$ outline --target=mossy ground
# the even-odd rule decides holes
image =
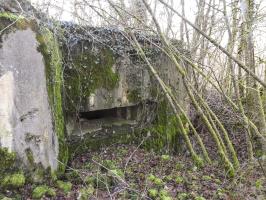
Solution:
[[[3,181],[2,179],[1,184],[2,188],[16,189],[19,188],[23,187],[26,181],[26,179],[23,173],[14,173],[16,174],[12,174],[4,176]]]
[[[26,186],[18,191],[13,191],[2,194],[9,197],[18,197],[18,193],[22,199],[32,198],[32,195],[39,195],[51,199],[76,199],[79,197],[104,200],[110,199],[110,194],[115,199],[149,199],[168,200],[172,199],[183,200],[187,199],[198,200],[202,200],[206,199],[215,200],[230,199],[234,200],[243,199],[262,199],[266,197],[266,181],[257,165],[253,164],[243,168],[237,172],[238,176],[232,179],[225,176],[225,171],[220,168],[218,163],[198,169],[191,161],[191,157],[179,156],[161,155],[149,152],[136,146],[122,145],[113,145],[100,150],[79,155],[72,160],[63,180],[53,181],[49,183],[32,185],[28,183]],[[48,190],[52,193],[47,192]]]
[[[225,175],[225,171],[218,167],[219,163],[214,163],[213,165],[200,168],[193,165],[190,158],[183,156],[173,156],[165,154],[161,155],[144,150],[135,146],[125,145],[112,145],[97,151],[83,154],[75,158],[71,163],[71,168],[77,171],[69,169],[66,176],[79,188],[90,185],[94,188],[93,199],[110,199],[110,193],[114,199],[137,199],[141,197],[148,199],[192,199],[202,200],[207,199],[245,199],[247,194],[250,197],[266,197],[266,190],[262,189],[266,185],[266,180],[262,177],[262,173],[256,164],[252,165],[247,169],[238,171],[239,176],[231,179]]]
[[[26,181],[26,179],[23,173],[18,167],[18,166],[16,163],[17,160],[16,155],[14,152],[8,152],[10,151],[6,148],[0,148],[0,192],[7,189],[17,189],[23,187]]]
[[[72,184],[70,182],[66,182],[59,180],[56,182],[58,188],[62,190],[63,192],[67,194],[67,193],[71,191],[72,187]]]
[[[46,196],[47,197],[55,197],[56,195],[56,193],[54,189],[49,187],[50,186],[44,185],[39,185],[41,186],[37,186],[33,191],[32,194],[32,198],[35,199],[40,199]]]

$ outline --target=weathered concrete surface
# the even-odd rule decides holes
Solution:
[[[64,73],[66,89],[66,99],[70,102],[66,107],[73,107],[68,110],[77,111],[91,111],[130,106],[135,105],[150,98],[150,86],[151,82],[149,73],[142,65],[133,62],[132,58],[125,52],[123,56],[119,55],[108,45],[90,41],[90,38],[81,39],[66,35],[66,38],[73,38],[73,41],[66,42],[64,50],[69,49],[65,54],[65,73]],[[121,40],[124,38],[119,35]]]
[[[45,168],[50,166],[54,171],[57,167],[58,144],[56,135],[54,132],[51,111],[48,101],[48,97],[46,84],[45,67],[42,54],[37,50],[38,44],[36,37],[36,33],[29,29],[24,30],[17,30],[3,36],[0,51],[0,137],[0,147],[8,147],[11,151],[15,151],[24,163],[27,164],[27,151],[31,151],[35,163],[41,163]]]
[[[107,109],[118,107],[125,107],[135,105],[143,101],[147,100],[151,97],[150,92],[150,77],[148,71],[141,66],[133,64],[127,56],[122,58],[116,58],[114,65],[112,67],[113,72],[118,73],[119,80],[116,86],[112,89],[98,88],[86,99],[84,107],[84,111],[89,111]]]
[[[150,73],[146,64],[138,55],[136,51],[128,39],[129,37],[126,33],[116,29],[84,27],[81,28],[74,24],[68,24],[63,26],[65,32],[63,53],[64,57],[65,94],[67,111],[67,127],[68,135],[74,140],[80,136],[80,143],[87,137],[93,139],[100,131],[108,133],[113,131],[118,133],[115,121],[120,122],[120,127],[128,127],[126,136],[132,134],[132,130],[145,124],[147,126],[154,120],[156,113],[156,104],[160,104],[162,97],[160,88],[151,73]],[[181,78],[174,65],[167,56],[156,47],[161,45],[160,39],[154,36],[144,35],[137,33],[136,36],[143,48],[146,54],[162,79],[171,87],[176,95],[181,106],[186,110],[187,102],[187,96]],[[106,112],[106,116],[101,116],[102,120],[86,119],[86,116],[77,114],[81,112],[94,113],[95,111]],[[111,117],[107,113],[115,108],[125,108],[126,116],[122,116],[118,113]],[[130,107],[137,106],[137,117],[129,120],[125,120],[130,118]],[[95,77],[96,76],[106,77],[107,85],[105,79],[101,79],[101,85]],[[115,82],[111,79],[115,74],[118,78]],[[97,128],[94,128],[96,123],[98,123]],[[183,51],[180,44],[179,49]],[[109,71],[105,69],[112,69]]]
[[[90,111],[115,108],[116,107],[123,107],[135,105],[143,101],[150,100],[154,100],[156,95],[157,83],[153,80],[153,75],[150,74],[148,68],[143,60],[138,56],[136,51],[129,41],[127,37],[130,37],[126,33],[116,29],[84,27],[81,28],[74,24],[67,25],[62,26],[65,31],[64,49],[63,53],[65,57],[65,72],[66,88],[66,98],[75,105],[75,111]],[[156,47],[162,45],[158,37],[145,35],[137,34],[138,40],[142,45],[146,54],[164,81],[177,91],[181,101],[185,95],[181,77],[178,73],[174,65],[167,56]],[[98,84],[93,76],[102,76],[107,78],[114,74],[118,76],[117,80],[113,85],[112,80],[108,80],[107,84],[102,80],[103,84]],[[80,91],[79,99],[73,99],[76,97],[71,92],[76,89]],[[75,88],[75,83],[72,78],[76,76],[80,86]],[[111,68],[111,74],[103,70],[107,68]],[[103,72],[95,73],[97,69]],[[90,90],[87,94],[84,90]],[[83,89],[83,85],[88,85]],[[182,52],[182,46],[179,45]]]
[[[10,122],[10,116],[12,116],[12,112],[14,107],[15,107],[14,102],[14,81],[13,72],[9,71],[4,74],[1,75],[0,80],[0,90],[2,95],[0,97],[0,127],[1,133],[0,142],[0,146],[7,147],[8,149],[12,149],[13,145],[12,138],[13,140],[12,131],[12,125]]]

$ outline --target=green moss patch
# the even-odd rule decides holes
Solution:
[[[158,195],[158,190],[156,189],[149,189],[148,192],[149,197],[152,197],[150,198],[155,199]]]
[[[70,192],[72,188],[72,184],[70,182],[66,182],[59,180],[56,182],[57,187],[63,191],[65,192],[63,193],[66,193]]]
[[[22,173],[15,173],[17,174],[13,174],[5,176],[1,182],[1,186],[4,188],[9,188],[14,189],[19,188],[24,186],[26,180],[25,177]]]
[[[23,20],[23,18],[11,13],[7,12],[0,12],[0,35],[1,37],[4,33],[9,32],[12,30],[13,30],[13,26],[14,26],[16,27],[16,26],[19,22]],[[12,27],[11,24],[13,25]]]
[[[0,46],[1,48],[2,36],[14,31],[18,29],[19,30],[25,30],[28,28],[32,29],[34,31],[38,30],[37,29],[37,24],[35,20],[28,20],[22,16],[17,15],[9,12],[0,12]]]
[[[32,194],[32,198],[35,199],[40,199],[46,196],[48,197],[52,197],[56,196],[56,193],[54,189],[49,187],[45,185],[42,185],[37,187],[33,190]]]
[[[27,158],[28,161],[31,166],[35,165],[34,164],[34,158],[32,150],[29,148],[28,147],[25,151]]]
[[[3,189],[15,189],[23,187],[26,181],[26,179],[23,173],[19,172],[16,161],[16,154],[13,152],[8,152],[10,151],[6,148],[0,148],[0,192],[2,188]]]
[[[7,148],[0,148],[0,178],[6,173],[11,171],[15,168],[16,154],[13,152],[9,152]]]
[[[0,12],[0,18],[3,19],[8,19],[13,21],[16,20],[23,19],[23,17],[21,16],[19,16],[15,14],[7,12]]]
[[[90,198],[93,194],[95,190],[90,184],[88,187],[80,189],[79,194],[80,200],[86,200]]]

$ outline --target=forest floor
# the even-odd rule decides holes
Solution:
[[[236,173],[235,178],[228,178],[225,172],[219,164],[215,162],[212,166],[207,166],[199,168],[193,165],[191,159],[187,157],[181,156],[159,155],[131,145],[115,145],[93,152],[83,154],[74,158],[67,170],[66,176],[61,185],[53,183],[47,185],[54,193],[51,194],[47,193],[42,199],[63,199],[67,200],[78,199],[97,199],[101,200],[110,199],[119,199],[123,200],[130,199],[145,199],[168,200],[173,199],[182,200],[189,199],[202,200],[207,199],[250,200],[254,199],[262,200],[266,200],[266,181],[260,168],[257,162],[248,165],[242,164],[240,169]],[[32,199],[32,192],[36,185],[28,184],[23,188],[16,192],[17,199]],[[10,192],[7,196],[14,196],[14,191]]]

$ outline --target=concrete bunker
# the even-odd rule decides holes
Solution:
[[[0,54],[0,83],[1,101],[6,102],[0,105],[0,123],[7,125],[0,132],[0,148],[6,148],[16,153],[26,166],[30,164],[30,160],[36,164],[40,164],[45,168],[50,168],[54,171],[64,171],[64,167],[70,156],[68,148],[72,149],[70,153],[77,152],[76,147],[86,143],[85,148],[96,147],[113,142],[125,141],[121,138],[133,141],[131,137],[139,127],[146,128],[151,125],[157,114],[165,119],[156,128],[161,140],[163,134],[167,136],[167,121],[162,113],[168,112],[167,107],[162,103],[158,85],[149,71],[145,63],[140,57],[135,49],[125,37],[126,33],[120,30],[103,27],[83,27],[73,24],[60,22],[56,23],[60,30],[55,33],[47,27],[45,21],[38,24],[32,20],[18,19],[16,15],[4,12],[0,14],[0,26],[4,27],[13,21],[17,21],[11,31],[1,35]],[[156,69],[160,75],[178,95],[178,100],[182,106],[186,107],[186,94],[180,76],[176,71],[175,66],[156,46],[161,45],[159,38],[152,35],[145,37],[140,33],[136,33],[137,38]],[[22,111],[18,111],[13,101],[20,105]],[[5,85],[14,88],[7,93]],[[28,149],[33,158],[29,160]],[[28,127],[33,129],[29,135]],[[156,111],[161,106],[161,112]],[[24,88],[21,83],[26,83]],[[40,112],[35,112],[37,107]],[[12,80],[12,72],[15,78]],[[32,109],[30,105],[35,105]]]

